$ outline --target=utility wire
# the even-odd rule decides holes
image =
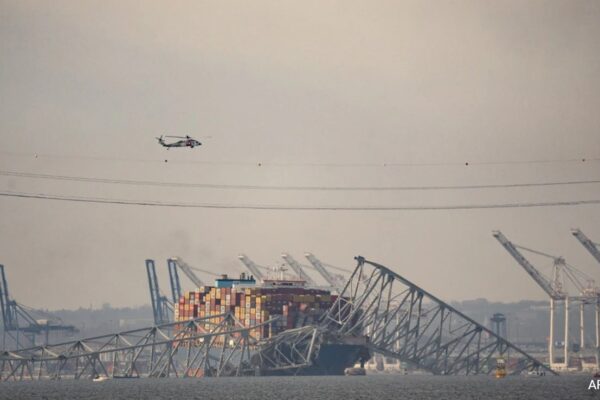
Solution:
[[[409,186],[282,186],[260,185],[217,184],[203,183],[191,183],[118,179],[102,178],[45,174],[16,171],[0,170],[0,176],[6,176],[23,178],[70,181],[112,184],[143,186],[174,187],[191,188],[220,189],[262,190],[293,191],[400,191],[453,190],[487,189],[504,188],[517,188],[574,185],[599,184],[600,180],[577,180],[496,184],[466,185]]]
[[[0,154],[15,157],[40,158],[85,160],[98,161],[136,162],[151,163],[163,163],[167,162],[171,163],[190,164],[215,165],[244,166],[273,167],[433,167],[456,166],[495,165],[525,165],[548,164],[568,164],[600,161],[600,157],[559,159],[506,160],[479,161],[475,160],[441,162],[378,162],[352,163],[354,162],[340,163],[316,162],[312,163],[308,162],[289,162],[249,161],[221,161],[199,160],[171,160],[159,158],[151,159],[141,159],[97,156],[73,155],[66,155],[35,153],[0,152]]]
[[[99,198],[61,195],[55,195],[39,193],[30,193],[6,191],[0,191],[0,196],[6,197],[53,200],[88,203],[111,204],[146,206],[190,208],[225,209],[264,210],[303,211],[413,211],[436,210],[461,210],[484,209],[521,208],[567,206],[595,205],[600,203],[600,199],[545,202],[530,202],[483,204],[475,204],[428,206],[299,206],[277,205],[254,205],[232,204],[188,203],[163,202],[155,201],[141,201],[122,199]]]

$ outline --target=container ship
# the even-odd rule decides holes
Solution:
[[[245,326],[253,326],[278,317],[272,323],[260,326],[250,331],[251,335],[259,340],[271,338],[288,330],[316,324],[338,298],[328,290],[307,287],[304,280],[286,277],[282,274],[276,278],[266,278],[259,283],[252,276],[242,273],[239,278],[233,278],[223,275],[215,281],[214,286],[205,286],[183,293],[174,312],[176,321],[183,321],[231,312]],[[354,366],[358,362],[364,362],[370,358],[366,343],[355,340],[351,342],[329,341],[322,344],[311,366],[292,372],[297,375],[343,375],[346,368]],[[219,323],[219,316],[211,322]]]

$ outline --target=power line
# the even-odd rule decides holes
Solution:
[[[75,155],[67,155],[36,153],[0,152],[0,154],[15,157],[65,159],[100,161],[135,162],[148,163],[164,163],[214,165],[243,166],[272,167],[348,167],[352,168],[357,167],[434,167],[457,166],[526,165],[549,164],[573,164],[600,161],[600,157],[590,157],[555,159],[506,160],[476,161],[478,160],[450,161],[410,162],[366,162],[362,163],[356,162],[342,162],[338,163],[330,162],[273,162],[257,160],[255,161],[234,161],[188,160],[171,160],[159,158],[151,159],[143,159],[97,156]]]
[[[282,186],[260,185],[217,184],[203,183],[191,183],[118,179],[102,178],[45,174],[14,171],[0,170],[0,175],[22,178],[57,180],[111,184],[143,186],[174,187],[216,189],[260,190],[317,191],[385,191],[454,190],[509,188],[537,187],[592,184],[599,184],[600,180],[582,180],[560,181],[518,183],[496,184],[468,185],[410,186]]]
[[[147,200],[140,201],[136,200],[100,198],[60,195],[55,195],[39,193],[30,193],[6,191],[1,191],[0,196],[6,197],[53,200],[88,203],[110,204],[144,206],[169,207],[192,208],[223,209],[264,210],[299,211],[417,211],[450,210],[494,209],[509,208],[522,208],[591,205],[600,204],[600,199],[545,202],[529,202],[507,203],[428,206],[298,206],[276,205],[254,205],[232,204],[188,203],[163,202]]]

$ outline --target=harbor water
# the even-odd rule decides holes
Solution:
[[[101,382],[65,380],[61,381],[5,382],[0,383],[0,399],[48,399],[75,399],[79,400],[106,399],[154,399],[161,400],[174,399],[289,400],[343,400],[366,399],[370,400],[403,399],[513,400],[558,399],[570,400],[581,399],[600,399],[600,390],[588,390],[592,377],[585,375],[530,377],[509,377],[502,379],[484,376],[372,375],[367,376],[263,377],[241,378],[173,379],[144,379],[112,380]]]

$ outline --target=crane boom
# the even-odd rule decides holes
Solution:
[[[599,245],[595,243],[591,240],[579,229],[572,229],[572,233],[594,258],[600,263],[600,252]]]
[[[0,304],[3,321],[4,329],[11,328],[14,324],[13,320],[14,318],[12,311],[11,313],[10,301],[7,284],[4,271],[4,266],[0,264]]]
[[[168,259],[167,261],[172,294],[173,304],[177,304],[182,294],[180,281],[178,273],[176,260],[172,259]]]
[[[308,285],[315,286],[316,284],[312,278],[305,272],[301,264],[300,264],[290,255],[284,252],[281,256],[300,278],[304,280]]]
[[[192,282],[197,288],[204,286],[205,286],[205,283],[193,272],[192,267],[191,267],[182,259],[178,257],[174,257],[169,260],[173,260],[177,265]]]
[[[28,324],[30,328],[34,330],[34,327],[38,325],[35,319],[19,304],[9,296],[8,285],[4,270],[4,266],[0,264],[0,305],[2,309],[3,324],[5,331],[19,330],[21,328],[19,320]]]
[[[264,280],[264,276],[262,272],[259,270],[259,266],[257,265],[245,255],[243,254],[239,254],[238,258],[251,273],[256,279],[261,281]]]
[[[308,260],[332,288],[338,288],[338,285],[335,279],[326,269],[318,259],[311,253],[305,253],[305,256]]]
[[[149,288],[152,304],[154,321],[156,325],[164,324],[169,322],[169,312],[168,301],[166,297],[161,295],[160,292],[155,267],[154,260],[148,259],[146,261],[146,267],[148,278]]]
[[[8,285],[3,265],[0,265],[0,305],[3,322],[3,331],[16,340],[16,347],[20,346],[19,332],[27,333],[33,335],[45,333],[45,342],[48,343],[48,336],[50,331],[59,331],[75,333],[79,330],[72,325],[65,325],[60,318],[46,312],[30,308],[9,297]],[[48,318],[44,323],[37,319],[33,316],[43,316]],[[16,337],[10,334],[11,331],[17,331]],[[34,337],[30,337],[32,344],[35,344]]]
[[[560,291],[556,290],[548,280],[540,274],[538,270],[529,262],[515,246],[512,242],[511,242],[499,231],[494,231],[493,235],[500,243],[534,280],[553,300],[562,300],[567,296]]]

